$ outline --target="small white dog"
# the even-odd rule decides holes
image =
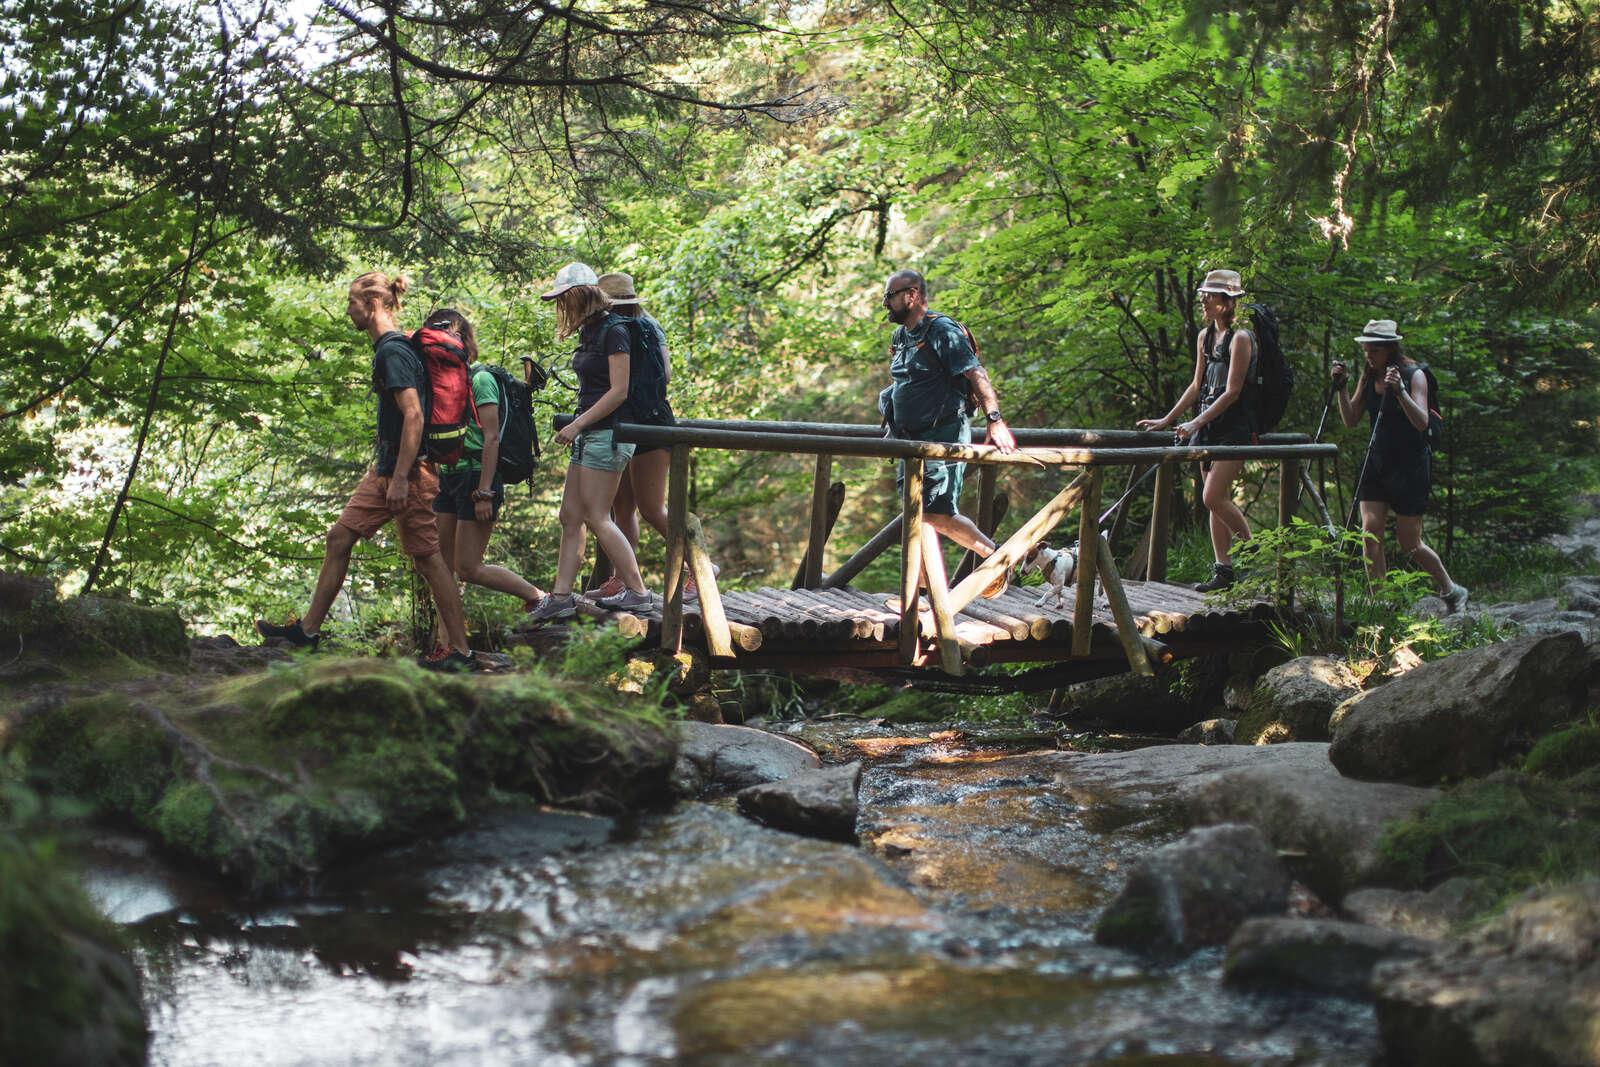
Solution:
[[[1043,606],[1053,593],[1057,607],[1063,606],[1063,596],[1065,587],[1074,580],[1077,567],[1078,555],[1076,544],[1054,551],[1043,541],[1033,547],[1024,559],[1020,573],[1035,569],[1045,578],[1046,588],[1036,602],[1036,606]]]

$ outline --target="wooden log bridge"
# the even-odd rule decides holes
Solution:
[[[698,649],[718,667],[759,667],[811,673],[850,669],[899,673],[909,670],[959,681],[992,664],[1032,664],[1036,669],[985,675],[978,687],[1031,689],[1130,670],[1145,674],[1179,657],[1221,651],[1260,637],[1277,608],[1269,602],[1228,610],[1164,579],[1174,481],[1179,464],[1234,458],[1276,462],[1280,468],[1279,521],[1287,523],[1298,501],[1302,464],[1334,455],[1335,446],[1312,444],[1305,435],[1267,435],[1251,446],[1174,446],[1169,434],[1114,430],[1018,429],[1019,450],[1005,455],[993,447],[884,438],[878,427],[853,424],[681,420],[676,426],[618,425],[618,440],[670,448],[665,588],[647,611],[609,612],[581,600],[582,611],[667,650]],[[693,448],[783,453],[811,458],[813,471],[808,542],[792,584],[737,591],[719,589],[701,519],[688,510],[689,456]],[[1061,488],[1034,511],[1010,503],[1011,518],[1021,518],[986,559],[969,553],[950,579],[939,538],[921,513],[924,464],[943,460],[961,460],[978,468],[979,498],[974,520],[991,536],[1008,509],[996,475],[1012,467],[1060,471]],[[824,549],[843,503],[845,487],[832,479],[835,457],[893,458],[904,462],[906,476],[897,515],[831,573],[824,570]],[[1151,521],[1132,569],[1144,580],[1129,581],[1120,574],[1097,518],[1103,498],[1119,490],[1105,481],[1107,468],[1129,468],[1128,483],[1155,466]],[[1010,587],[992,599],[982,596],[1035,545],[1075,513],[1079,555],[1076,579],[1055,596],[1044,587]],[[895,544],[900,546],[900,580],[894,590],[862,590],[851,585],[871,562]],[[685,570],[693,574],[699,597],[685,602]]]

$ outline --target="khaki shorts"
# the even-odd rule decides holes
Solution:
[[[338,518],[337,524],[344,526],[364,539],[369,539],[390,520],[395,522],[402,548],[408,555],[419,559],[437,553],[440,548],[436,521],[432,506],[439,487],[437,476],[426,466],[419,464],[413,470],[408,482],[408,494],[404,508],[398,513],[391,513],[386,502],[387,476],[380,476],[370,468]]]
[[[623,470],[634,455],[635,445],[631,443],[616,443],[611,428],[581,432],[570,448],[570,462],[580,467],[615,473]]]

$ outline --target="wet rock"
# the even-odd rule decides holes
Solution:
[[[1600,614],[1600,576],[1568,577],[1561,583],[1560,596],[1565,602],[1569,610]]]
[[[1439,795],[1437,790],[1387,783],[1364,782],[1344,777],[1328,762],[1328,745],[1310,741],[1264,747],[1236,748],[1231,751],[1279,754],[1274,760],[1245,763],[1186,782],[1180,798],[1189,819],[1196,823],[1247,823],[1260,828],[1276,848],[1294,857],[1290,865],[1300,879],[1327,900],[1336,901],[1352,888],[1378,880],[1386,867],[1377,847],[1386,826],[1407,817]]]
[[[853,843],[857,840],[856,827],[862,764],[856,763],[801,771],[781,781],[747,787],[736,795],[740,811],[772,827],[808,836]]]
[[[282,670],[212,682],[157,677],[84,696],[41,696],[0,723],[0,750],[104,816],[138,827],[204,867],[264,893],[298,886],[339,859],[394,842],[426,836],[462,823],[469,809],[507,793],[602,814],[637,809],[668,800],[675,741],[648,709],[610,691],[533,673],[489,678],[435,675],[402,661],[315,658]]]
[[[1584,643],[1577,633],[1527,636],[1467,651],[1423,665],[1384,686],[1358,694],[1341,704],[1333,715],[1331,759],[1341,772],[1355,778],[1430,784],[1442,779],[1484,774],[1526,750],[1538,735],[1569,719],[1584,695]]]
[[[1343,660],[1325,656],[1298,657],[1270,670],[1256,683],[1247,712],[1239,719],[1237,738],[1240,743],[1251,744],[1328,740],[1328,721],[1338,704],[1360,691],[1359,683]]]
[[[1174,690],[1178,672],[1168,669],[1152,677],[1126,673],[1069,686],[1060,691],[1049,712],[1050,717],[1077,726],[1093,724],[1140,732],[1171,734],[1196,720],[1190,700]]]
[[[0,1013],[0,1063],[71,1067],[83,1064],[144,1065],[148,1037],[144,1021],[138,976],[109,926],[97,916],[70,874],[55,862],[53,849],[0,827]]]
[[[1299,989],[1350,997],[1370,997],[1373,969],[1386,960],[1414,958],[1428,954],[1438,947],[1434,942],[1367,925],[1323,919],[1260,917],[1247,920],[1229,940],[1223,980],[1235,985],[1263,985],[1278,989]]]
[[[1530,1067],[1534,1065],[1600,1065],[1600,913],[1600,879],[1555,888],[1533,891],[1511,906],[1505,914],[1461,942],[1427,958],[1382,964],[1373,974],[1380,1031],[1390,1062],[1432,1067]]]
[[[812,750],[795,741],[753,728],[688,721],[678,724],[678,752],[673,774],[674,789],[682,796],[697,796],[709,791],[730,792],[751,786],[780,781],[800,772],[820,768],[820,760]]]
[[[1470,877],[1453,878],[1426,892],[1370,887],[1350,892],[1342,902],[1342,910],[1354,921],[1422,938],[1440,939],[1449,936],[1454,929],[1486,904],[1480,885]]]
[[[1094,934],[1100,943],[1164,952],[1184,953],[1206,945],[1223,943],[1248,916],[1283,912],[1287,905],[1290,880],[1266,838],[1253,826],[1227,825],[1200,828],[1136,861],[1127,884],[1101,915]]]
[[[1234,743],[1236,734],[1236,719],[1216,718],[1196,723],[1180,732],[1177,739],[1183,742],[1202,745],[1225,745]]]

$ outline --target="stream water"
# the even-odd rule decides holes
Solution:
[[[726,801],[692,803],[627,822],[533,809],[505,810],[450,838],[374,857],[331,877],[309,898],[247,908],[218,887],[178,876],[125,843],[105,842],[90,855],[90,892],[131,933],[144,980],[155,1064],[539,1064],[893,1064],[1340,1065],[1367,1063],[1377,1050],[1371,1007],[1354,1002],[1222,987],[1219,949],[1164,964],[1094,944],[1091,924],[1130,861],[1174,832],[1154,820],[1097,818],[1063,795],[1047,757],[953,739],[916,744],[856,729],[813,728],[809,739],[827,751],[870,759],[862,784],[861,848],[798,838],[747,821]]]

